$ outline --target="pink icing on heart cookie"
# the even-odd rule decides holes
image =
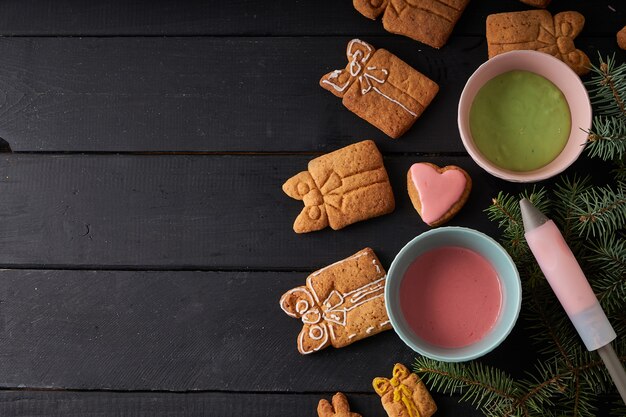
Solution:
[[[407,175],[408,192],[414,206],[422,218],[424,222],[432,226],[438,226],[448,221],[457,213],[467,200],[471,187],[471,179],[465,171],[456,166],[448,166],[441,168],[431,163],[416,163],[411,166]]]

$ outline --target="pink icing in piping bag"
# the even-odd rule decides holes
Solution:
[[[589,351],[597,350],[605,364],[624,402],[626,403],[626,373],[610,343],[616,337],[616,333],[609,322],[584,274],[574,256],[554,222],[544,215],[526,199],[521,199],[520,205],[527,242],[540,267],[546,278]]]

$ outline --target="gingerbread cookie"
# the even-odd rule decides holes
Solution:
[[[392,138],[398,138],[409,129],[430,103],[437,93],[439,88],[437,84],[386,50],[378,49],[358,39],[353,39],[347,46],[348,66],[344,69],[332,71],[321,78],[320,86],[341,98],[344,106],[379,129]]]
[[[280,300],[280,306],[289,316],[303,320],[303,327],[297,339],[297,347],[301,354],[313,353],[331,345],[336,348],[340,348],[362,339],[392,328],[386,312],[384,297],[386,273],[372,249],[365,248],[352,256],[312,273],[307,277],[305,286],[297,287],[285,293]]]
[[[415,208],[424,222],[431,226],[438,226],[448,221],[458,212],[468,199],[472,184],[471,177],[462,169],[453,165],[440,168],[432,163],[417,163],[412,165],[407,174],[407,183],[408,193]]]
[[[586,54],[575,48],[574,40],[583,28],[585,19],[581,13],[571,11],[558,13],[553,17],[547,10],[531,10],[527,11],[495,14],[489,15],[486,22],[486,33],[488,45],[488,54],[490,58],[502,53],[514,50],[536,50],[552,55],[568,64],[577,74],[582,75],[588,73],[590,68],[590,61]]]
[[[383,11],[383,25],[386,30],[392,33],[406,36],[435,48],[439,48],[445,45],[455,25],[469,2],[469,0],[353,0],[354,7],[362,14],[371,19],[376,19]]]
[[[393,377],[390,379],[378,377],[373,380],[373,386],[375,391],[381,398],[383,406],[389,417],[430,417],[437,411],[437,407],[428,390],[422,381],[414,373],[410,373],[408,369],[402,364],[396,364],[393,369]]]
[[[365,140],[311,160],[308,165],[308,171],[301,172],[288,180],[282,187],[283,191],[292,198],[303,201],[305,206],[295,221],[293,228],[296,233],[304,233],[323,229],[329,225],[332,229],[337,230],[355,222],[390,213],[395,209],[395,203],[391,186],[383,162],[382,156],[373,141]]]
[[[622,49],[626,49],[626,26],[620,30],[617,34],[617,40],[618,46]]]
[[[521,2],[534,7],[541,8],[545,8],[550,4],[551,0],[520,0]]]
[[[332,397],[332,405],[325,399],[320,400],[317,408],[317,412],[319,417],[361,417],[361,415],[357,413],[351,412],[348,401],[346,397],[343,393],[339,392]]]

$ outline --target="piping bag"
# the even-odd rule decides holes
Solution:
[[[529,246],[547,280],[589,351],[597,351],[603,361],[621,396],[622,400],[626,403],[626,373],[611,345],[611,341],[616,338],[616,333],[609,322],[581,268],[554,222],[550,220],[526,199],[521,199],[520,206],[526,239]]]

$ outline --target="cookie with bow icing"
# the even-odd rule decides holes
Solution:
[[[462,168],[452,165],[440,168],[436,165],[426,162],[413,164],[407,173],[407,189],[412,203],[424,222],[431,226],[438,226],[450,220],[462,207],[468,199],[472,185],[471,177]]]
[[[367,140],[343,148],[311,160],[308,164],[308,170],[299,173],[285,182],[282,188],[285,193],[296,200],[302,200],[305,206],[295,220],[293,228],[296,233],[304,233],[319,230],[329,226],[333,229],[337,230],[356,222],[390,213],[395,209],[395,200],[382,157],[374,142]]]
[[[357,413],[351,412],[348,401],[346,397],[343,393],[339,392],[332,397],[332,404],[325,399],[320,400],[317,408],[317,412],[319,417],[363,417]]]
[[[430,417],[437,411],[437,407],[432,397],[424,384],[415,373],[411,373],[403,364],[396,364],[393,369],[392,379],[378,377],[373,380],[373,387],[376,393],[381,397],[381,401],[385,410],[390,417]]]
[[[439,89],[436,83],[384,49],[376,49],[371,45],[358,39],[353,39],[347,45],[347,55],[348,63],[345,69],[335,70],[323,76],[320,81],[320,86],[341,98],[344,106],[357,115],[370,123],[392,138],[397,138],[404,134],[420,116],[436,95]]]
[[[392,33],[406,36],[435,48],[440,48],[445,45],[455,25],[469,2],[469,0],[353,0],[354,7],[362,14],[371,19],[375,19],[384,12],[382,21],[385,29]]]
[[[586,54],[575,47],[574,40],[582,30],[585,22],[584,16],[577,12],[569,11],[558,13],[553,17],[547,10],[530,10],[526,11],[494,14],[488,16],[486,22],[486,34],[488,46],[488,56],[491,58],[502,53],[514,50],[535,50],[549,54],[563,61],[579,75],[584,75],[590,71],[590,61]]]
[[[286,314],[303,322],[303,327],[297,338],[298,351],[302,354],[309,354],[330,346],[340,348],[362,339],[390,329],[391,325],[386,312],[384,297],[384,289],[386,278],[386,273],[372,249],[366,248],[351,256],[310,274],[306,280],[306,284],[287,291],[280,299],[280,306]]]

